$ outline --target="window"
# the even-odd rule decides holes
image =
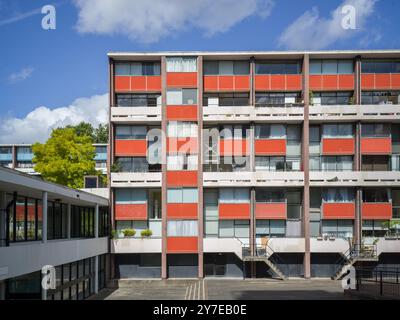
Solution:
[[[238,156],[230,157],[232,156],[227,156],[225,157],[220,157],[218,163],[209,163],[204,165],[203,167],[205,171],[212,172],[231,172],[248,171],[250,170],[249,165],[249,157],[242,156]]]
[[[353,157],[351,156],[324,156],[320,158],[320,167],[322,171],[352,171],[353,169]],[[310,162],[311,170],[315,170],[317,169],[313,169],[318,167],[317,163],[317,159],[313,156],[312,165],[311,164],[311,160]]]
[[[354,70],[354,65],[353,61],[349,60],[311,60],[310,63],[310,74],[353,74]]]
[[[170,137],[182,138],[197,137],[198,135],[198,127],[197,123],[193,122],[173,121],[169,121],[167,125],[167,136]]]
[[[285,157],[267,156],[256,156],[255,159],[255,170],[258,171],[284,171],[287,169],[292,169],[294,170],[300,167],[300,159],[292,159],[292,161],[286,164]]]
[[[353,236],[353,220],[323,220],[322,223],[322,234],[325,235],[342,238],[352,238]]]
[[[116,129],[116,139],[121,140],[145,140],[147,135],[147,127],[145,126],[117,126]]]
[[[327,189],[323,190],[322,197],[324,202],[333,203],[343,203],[354,202],[355,196],[354,191],[353,189],[345,188],[329,188],[331,189]]]
[[[290,61],[286,62],[280,61],[276,61],[274,62],[256,62],[255,71],[256,74],[300,74],[301,72],[301,63],[297,61]]]
[[[378,123],[373,124],[367,123],[369,124],[362,124],[361,131],[361,136],[364,137],[390,137],[391,133],[390,132],[391,128],[390,124],[376,124]]]
[[[352,104],[353,100],[353,93],[351,92],[315,92],[314,94],[313,92],[313,97],[312,102],[314,106],[329,105],[347,105]]]
[[[250,202],[250,193],[249,189],[245,188],[221,188],[219,191],[219,202],[222,203],[246,203]]]
[[[161,106],[161,95],[159,94],[118,94],[116,95],[117,105],[119,107],[152,107]]]
[[[166,60],[166,71],[169,72],[197,72],[197,58],[195,57],[167,57]]]
[[[193,105],[197,104],[197,89],[168,89],[167,92],[167,105]]]
[[[167,190],[167,203],[197,203],[198,201],[198,189],[196,188],[172,188]]]
[[[248,125],[222,125],[224,126],[220,126],[220,138],[223,139],[244,139],[248,138],[250,129]]]
[[[327,125],[323,125],[323,132],[322,134],[324,138],[339,138],[337,137],[344,138],[349,138],[353,137],[353,125],[351,124],[325,124]]]
[[[389,194],[389,190],[385,189],[364,189],[362,193],[363,195],[363,202],[370,203],[385,203],[389,202],[390,197]]]
[[[260,189],[256,189],[256,202],[259,203],[284,203],[286,202],[286,198],[284,190],[276,190]]]
[[[249,61],[204,61],[204,75],[248,75],[250,72],[250,65]]]
[[[364,105],[384,104],[388,104],[390,105],[395,104],[399,104],[400,102],[400,91],[362,91],[361,102]]]
[[[375,220],[363,220],[362,231],[362,236],[365,237],[384,237],[388,232],[389,231],[387,227],[387,221]]]
[[[161,70],[160,63],[158,62],[133,62],[131,63],[116,63],[115,68],[115,75],[118,76],[150,76],[159,75],[161,74]]]
[[[62,239],[67,238],[67,219],[68,221],[67,204],[62,204],[58,202],[52,202],[48,201],[48,231],[47,236],[49,240],[56,239]]]
[[[249,224],[250,226],[249,220],[220,220],[219,223],[219,237],[224,238],[228,237],[247,238],[249,237]]]
[[[282,125],[275,124],[271,125],[256,125],[255,130],[255,138],[258,139],[285,139],[286,137],[286,129],[285,125]]]
[[[255,107],[274,107],[291,106],[301,101],[301,93],[299,92],[290,93],[290,92],[283,93],[279,92],[256,92],[255,97]]]
[[[213,94],[204,94],[203,102],[203,106],[207,107],[208,106],[248,106],[249,104],[249,94],[247,93],[217,93]]]
[[[117,157],[116,160],[116,164],[117,162],[120,167],[120,171],[123,172],[148,172],[150,171],[150,167],[145,157]],[[160,166],[153,166],[155,165],[151,166],[152,171],[159,171],[161,170]]]
[[[124,189],[120,188],[122,189],[116,189],[115,192],[115,202],[118,204],[143,204],[147,203],[147,193],[146,189]]]
[[[256,237],[284,237],[286,232],[286,221],[284,220],[258,220],[260,219],[256,220]]]
[[[198,224],[197,220],[169,220],[167,223],[167,236],[170,237],[196,237],[198,234]]]
[[[290,220],[300,220],[302,216],[302,195],[301,191],[288,191],[286,192],[287,212],[287,219]]]
[[[198,156],[199,155],[180,154],[176,154],[178,155],[168,155],[167,158],[167,170],[197,170]]]
[[[374,60],[366,60],[368,61],[363,61],[361,66],[362,68],[362,73],[400,73],[400,61],[396,61]]]
[[[376,155],[372,156],[362,156],[362,171],[389,171],[390,169],[390,157],[388,156],[381,156]]]

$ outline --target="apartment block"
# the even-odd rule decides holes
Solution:
[[[23,299],[44,300],[83,300],[96,293],[105,287],[111,275],[109,249],[110,219],[108,199],[85,192],[46,182],[34,176],[14,170],[0,166],[0,299],[15,300]],[[44,278],[43,267],[50,267],[52,271],[49,276],[54,279],[54,286],[47,288],[42,285]]]
[[[171,52],[138,53],[122,52],[109,53],[110,127],[109,170],[111,216],[116,234],[111,246],[116,278],[236,277],[338,277],[344,267],[350,264],[400,266],[400,240],[398,227],[392,222],[400,218],[400,51],[322,51],[316,52]],[[127,229],[136,229],[135,236],[127,236]],[[152,230],[152,235],[142,235],[142,230]]]

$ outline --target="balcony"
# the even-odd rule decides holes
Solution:
[[[236,238],[213,238],[209,237],[211,238],[204,238],[203,241],[203,252],[206,253],[231,253],[231,252],[235,253],[238,258],[242,260],[242,243]]]
[[[266,121],[274,121],[279,122],[286,121],[294,121],[298,122],[303,121],[304,113],[304,108],[298,105],[292,106],[277,105],[265,106],[261,105],[256,107],[250,106],[223,106],[203,107],[203,121],[208,122],[214,122],[218,123],[223,121],[230,122]]]
[[[156,123],[161,122],[161,105],[156,107],[111,107],[111,122],[122,123],[138,122],[147,123]]]
[[[310,251],[313,253],[346,253],[349,249],[349,243],[347,239],[337,238],[333,239],[333,238],[322,239],[324,238],[310,238]]]
[[[329,186],[336,187],[344,187],[365,186],[365,187],[372,186],[400,186],[400,172],[390,171],[370,171],[366,172],[356,171],[310,171],[310,186],[318,186],[325,187]]]
[[[160,172],[119,172],[117,173],[111,173],[111,187],[139,187],[148,188],[157,187],[161,187],[162,173]]]
[[[304,172],[257,172],[241,171],[239,172],[203,172],[203,186],[206,187],[249,187],[253,186],[258,187],[272,186],[276,187],[280,186],[282,187],[293,186],[303,186],[304,180]]]
[[[310,121],[342,121],[367,120],[369,121],[374,120],[387,121],[395,119],[400,119],[400,107],[397,105],[334,105],[330,106],[310,106],[309,111],[309,115]]]
[[[123,239],[116,239],[111,241],[111,253],[161,253],[162,243],[162,238],[125,238]]]

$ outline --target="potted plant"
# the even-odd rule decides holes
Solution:
[[[111,229],[110,238],[111,239],[116,239],[117,233],[115,229],[113,229],[112,231]]]
[[[142,230],[141,233],[141,237],[144,238],[148,238],[152,236],[152,231],[149,229],[144,229],[146,230]]]
[[[111,172],[116,173],[121,172],[122,169],[121,165],[118,161],[114,163],[113,163],[110,168]]]
[[[125,238],[131,238],[135,236],[136,232],[136,230],[134,229],[125,229],[122,231]]]

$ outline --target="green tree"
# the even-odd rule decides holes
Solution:
[[[73,128],[78,136],[87,136],[93,139],[94,137],[94,130],[93,126],[89,123],[83,121],[78,124],[79,125],[71,126],[73,125],[69,125],[65,128]]]
[[[37,143],[31,146],[34,154],[33,161],[35,164],[35,170],[40,173],[45,180],[61,184],[73,188],[83,188],[84,175],[97,175],[101,174],[95,168],[95,148],[92,144],[92,138],[86,135],[78,135],[74,128],[69,127],[65,128],[58,128],[53,130],[49,139],[43,144]]]
[[[108,143],[108,137],[109,129],[108,124],[102,125],[101,123],[94,131],[94,142],[97,143]]]

